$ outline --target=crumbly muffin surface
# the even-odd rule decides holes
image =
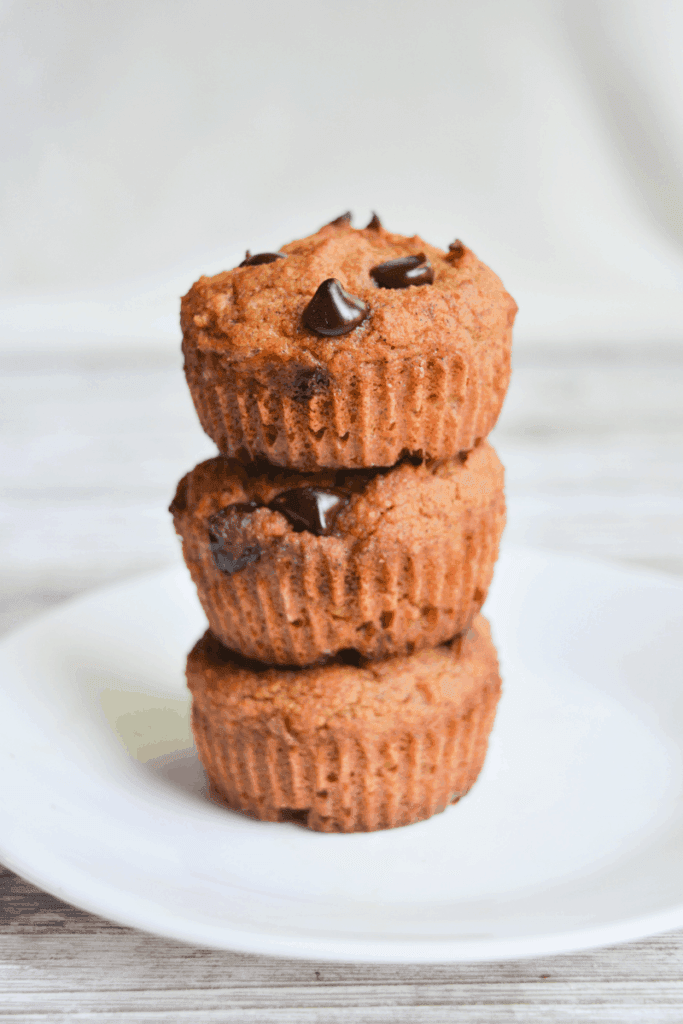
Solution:
[[[477,615],[470,628],[447,644],[408,656],[379,660],[354,658],[351,665],[345,655],[333,657],[318,665],[295,669],[270,665],[243,658],[227,649],[208,631],[191,652],[188,672],[189,686],[196,698],[211,704],[213,713],[281,732],[273,723],[278,716],[288,718],[291,735],[335,727],[343,732],[359,726],[390,732],[428,719],[436,723],[445,711],[467,712],[478,699],[483,682],[498,688],[497,663],[487,620]]]
[[[285,258],[240,267],[197,281],[182,300],[181,315],[186,376],[202,426],[224,454],[296,468],[389,466],[409,451],[440,459],[471,448],[494,427],[509,383],[511,330],[517,307],[495,274],[462,245],[446,253],[415,236],[405,237],[377,227],[355,230],[346,223],[328,225],[313,235],[282,247]],[[336,336],[321,334],[305,325],[312,320],[305,312],[323,284],[334,280],[368,311],[358,326]],[[388,261],[422,254],[430,262],[434,281],[399,288],[378,286],[370,271]]]
[[[465,629],[486,598],[505,518],[503,469],[492,447],[484,442],[468,454],[430,464],[407,461],[383,472],[324,471],[306,474],[256,466],[248,467],[220,457],[202,463],[182,480],[171,508],[185,557],[213,632],[230,648],[250,657],[279,664],[307,665],[344,648],[353,648],[368,657],[387,657],[442,643]],[[345,503],[337,514],[330,535],[321,536],[307,530],[299,531],[273,505],[275,498],[302,486],[332,489],[345,495]],[[227,539],[227,551],[238,571],[223,572],[211,547],[211,519],[224,509],[253,502],[258,506],[237,516]]]
[[[267,264],[240,267],[198,280],[183,299],[181,324],[186,337],[203,349],[259,363],[274,355],[288,360],[300,353],[312,362],[321,361],[332,367],[352,350],[364,360],[410,349],[418,343],[425,348],[461,336],[483,344],[503,332],[513,319],[517,307],[495,274],[465,247],[458,259],[416,236],[408,237],[373,228],[356,230],[345,224],[325,226],[312,236],[281,246],[287,257]],[[369,317],[353,331],[336,338],[322,337],[302,326],[303,311],[320,284],[328,278],[338,278],[345,288],[370,306]],[[424,253],[434,268],[434,283],[402,289],[377,288],[370,273],[373,267],[396,258]]]
[[[295,670],[250,663],[226,650],[207,632],[188,657],[187,676],[193,699],[192,722],[198,750],[214,792],[232,808],[266,821],[293,821],[324,832],[370,831],[409,824],[429,817],[460,799],[473,786],[483,763],[500,693],[497,659],[486,622],[480,615],[466,634],[445,645],[407,657],[348,665],[339,657],[324,665]]]

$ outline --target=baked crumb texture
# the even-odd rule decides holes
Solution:
[[[282,247],[283,257],[264,263],[244,265],[211,277],[201,277],[182,300],[181,320],[187,381],[202,425],[224,455],[247,460],[267,459],[272,464],[308,471],[321,467],[381,467],[395,464],[406,451],[440,459],[470,449],[494,427],[509,383],[511,330],[517,307],[495,274],[461,243],[446,253],[418,238],[393,234],[377,226],[356,231],[346,222],[327,225],[314,235]],[[304,312],[323,281],[333,278],[367,307],[367,316],[353,330],[340,336],[322,336],[307,327]],[[380,264],[420,254],[432,265],[433,282],[414,287],[378,287],[370,272]]]
[[[384,658],[442,644],[467,627],[486,599],[505,519],[503,468],[493,448],[484,441],[468,454],[430,464],[405,462],[385,472],[322,471],[309,475],[262,467],[247,467],[218,456],[199,465],[182,480],[171,508],[185,558],[213,633],[229,648],[245,656],[273,664],[306,666],[349,647],[367,658]],[[279,494],[301,485],[342,489],[350,498],[336,519],[332,536],[318,536],[308,531],[296,532],[283,515],[263,506],[243,517],[237,544],[257,557],[230,574],[219,570],[210,547],[210,518],[224,507],[251,501],[266,506]]]
[[[494,273],[458,240],[445,252],[418,238],[389,233],[375,214],[366,229],[355,230],[347,213],[312,235],[271,252],[251,254],[235,269],[196,281],[181,303],[185,375],[202,425],[222,454],[197,466],[181,480],[171,507],[184,556],[211,626],[187,658],[195,741],[214,799],[262,821],[296,823],[321,832],[372,831],[415,823],[441,811],[469,792],[483,764],[502,684],[487,621],[478,613],[488,593],[505,519],[503,467],[486,438],[496,422],[509,384],[511,333],[517,306]]]
[[[485,618],[477,616],[468,631],[451,643],[405,657],[349,665],[341,656],[324,665],[295,670],[254,664],[230,652],[207,631],[189,655],[186,674],[193,699],[192,722],[199,755],[206,769],[213,794],[228,806],[262,820],[294,822],[322,832],[372,831],[410,824],[431,817],[467,793],[481,770],[501,688],[496,654]]]

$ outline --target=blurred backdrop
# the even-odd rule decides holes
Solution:
[[[411,0],[252,0],[247,4],[229,0],[4,0],[0,5],[2,184],[0,195],[0,354],[4,368],[2,473],[6,497],[0,544],[6,575],[2,621],[8,626],[62,596],[178,557],[165,509],[178,476],[214,450],[197,425],[180,373],[178,299],[195,277],[234,265],[246,250],[269,249],[311,232],[349,207],[361,226],[376,209],[386,227],[445,246],[458,235],[495,269],[519,303],[514,383],[495,439],[508,467],[511,539],[571,548],[667,569],[683,570],[680,388],[683,383],[683,61],[683,5],[672,0],[437,0],[421,5]]]
[[[200,270],[219,270],[239,259],[245,248],[271,247],[310,232],[345,208],[353,208],[361,223],[376,206],[388,227],[445,245],[457,234],[494,266],[520,301],[519,339],[547,340],[620,335],[631,340],[645,329],[660,340],[679,339],[683,298],[683,128],[679,111],[683,87],[683,5],[673,0],[433,0],[423,7],[412,0],[250,0],[103,0],[6,0],[1,4],[3,173],[0,293],[10,304],[39,294],[60,302],[94,289],[119,310],[119,330],[156,335],[174,331],[177,295]],[[59,310],[60,327],[81,326],[77,310]],[[26,308],[18,302],[10,326],[28,329]],[[137,300],[132,317],[125,317],[126,299]],[[90,326],[116,333],[115,322]]]

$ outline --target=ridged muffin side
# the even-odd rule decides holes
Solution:
[[[187,563],[211,629],[226,646],[249,658],[280,665],[308,665],[350,647],[369,659],[410,653],[445,642],[466,628],[487,597],[505,518],[503,469],[492,447],[484,442],[468,454],[431,464],[406,462],[384,472],[298,474],[261,466],[249,467],[219,457],[200,464],[180,482],[171,509]],[[337,516],[331,536],[296,531],[282,514],[267,507],[280,493],[304,485],[348,491],[348,504]],[[233,574],[220,570],[211,549],[210,519],[224,507],[251,501],[263,506],[243,518],[238,540],[243,549],[259,554]]]
[[[355,230],[346,223],[328,225],[315,234],[282,247],[283,258],[259,265],[243,265],[210,278],[201,277],[182,300],[181,315],[186,378],[202,425],[224,455],[311,471],[321,467],[350,468],[394,465],[405,451],[441,459],[471,448],[495,426],[509,382],[512,324],[518,307],[495,274],[464,245],[447,253],[418,238],[393,234],[380,227]],[[321,282],[333,277],[367,306],[368,314],[360,325],[338,337],[320,336],[305,326],[304,313]],[[374,265],[420,253],[430,260],[433,282],[402,288],[377,287],[371,273]]]
[[[486,620],[478,615],[468,631],[450,643],[406,657],[351,665],[338,658],[322,665],[296,670],[251,663],[228,651],[208,631],[188,656],[187,677],[192,696],[192,725],[199,754],[214,792],[232,808],[266,821],[293,821],[322,832],[372,831],[410,824],[427,818],[460,799],[473,785],[483,765],[501,687],[496,654]]]

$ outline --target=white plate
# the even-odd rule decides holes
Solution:
[[[184,567],[148,576],[75,600],[18,632],[0,646],[0,860],[33,882],[76,905],[117,921],[197,944],[268,954],[351,961],[471,961],[552,953],[631,939],[683,924],[683,685],[683,584],[671,579],[549,553],[507,550],[501,558],[487,607],[501,655],[505,690],[483,774],[468,798],[429,821],[392,831],[351,835],[313,834],[294,825],[254,822],[211,803],[203,796],[203,775],[191,745],[183,673],[185,653],[205,627]]]

